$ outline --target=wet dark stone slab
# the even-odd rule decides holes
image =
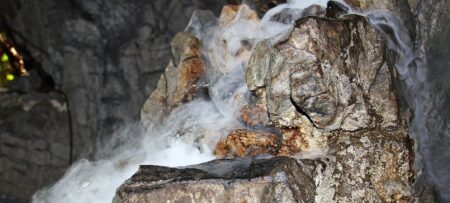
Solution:
[[[189,201],[200,202],[205,201],[228,202],[253,201],[272,202],[314,202],[315,185],[312,176],[315,166],[313,161],[306,160],[298,162],[297,160],[286,157],[276,157],[268,159],[227,159],[215,160],[197,165],[188,166],[181,168],[174,168],[159,166],[144,165],[139,167],[139,171],[118,188],[114,202],[144,202]]]

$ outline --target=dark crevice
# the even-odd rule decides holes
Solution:
[[[90,14],[91,13],[86,12],[78,2],[74,0],[70,0],[70,6],[72,13],[73,16],[79,16],[83,19],[89,22],[95,22],[95,17]]]
[[[2,15],[0,21],[0,27],[1,31],[5,32],[8,37],[9,35],[9,39],[17,46],[18,44],[15,39],[14,37],[17,37],[24,41],[26,45],[27,45],[38,51],[47,57],[51,56],[49,55],[50,54],[35,44],[30,40],[25,37],[22,33],[15,29],[9,23],[8,25],[7,17],[4,15]]]
[[[318,128],[320,127],[316,126],[311,117],[300,107],[296,104],[292,97],[292,95],[290,95],[290,100],[292,105],[296,108],[297,112],[298,112],[303,115],[311,122],[314,127]]]

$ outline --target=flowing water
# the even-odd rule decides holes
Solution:
[[[223,136],[228,131],[242,126],[235,118],[236,113],[242,106],[248,94],[248,90],[245,81],[245,70],[252,48],[260,41],[286,31],[293,25],[270,22],[271,16],[285,8],[303,9],[313,4],[326,7],[327,1],[323,0],[310,1],[300,0],[295,0],[272,9],[260,20],[249,19],[250,10],[243,6],[233,22],[223,27],[209,27],[205,33],[196,33],[197,37],[203,41],[209,64],[207,68],[207,81],[209,85],[211,100],[207,101],[199,99],[183,105],[174,110],[164,124],[160,126],[153,126],[144,131],[136,130],[130,127],[113,136],[113,141],[99,149],[100,155],[93,161],[82,159],[73,164],[61,180],[52,186],[42,189],[34,195],[33,202],[55,202],[92,202],[99,203],[112,201],[116,188],[137,171],[139,165],[144,164],[161,165],[174,167],[200,163],[214,159],[212,152],[215,142]],[[366,16],[375,27],[385,34],[390,49],[394,50],[398,55],[396,66],[401,79],[405,84],[407,101],[414,111],[415,116],[411,124],[410,134],[421,142],[421,137],[427,134],[423,125],[424,114],[423,105],[423,95],[416,94],[424,90],[423,82],[426,75],[424,66],[415,62],[415,55],[411,41],[405,29],[395,17],[383,11],[361,12],[348,8],[348,13]],[[242,41],[248,42],[251,46],[242,52],[240,45]],[[200,143],[197,134],[205,134]]]

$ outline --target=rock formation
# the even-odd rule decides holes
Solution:
[[[232,27],[239,9],[247,10],[245,18],[249,23],[237,30],[242,35],[258,27],[264,13],[285,0],[248,0],[249,7],[239,6],[240,0],[145,1],[139,0],[122,1],[87,0],[31,2],[20,0],[0,4],[1,17],[0,32],[6,30],[35,63],[30,70],[32,77],[21,79],[11,85],[10,92],[0,92],[0,105],[2,117],[0,121],[0,182],[4,183],[0,192],[28,199],[37,188],[55,180],[66,168],[68,149],[67,108],[72,110],[75,156],[84,156],[95,140],[110,139],[110,134],[119,126],[138,119],[139,111],[147,96],[155,89],[141,111],[141,121],[147,127],[164,122],[170,114],[184,104],[199,99],[217,102],[217,98],[237,101],[239,108],[235,109],[223,103],[214,104],[219,111],[229,110],[236,121],[217,132],[204,129],[179,129],[177,136],[192,136],[196,146],[207,143],[218,158],[228,158],[237,160],[220,160],[179,169],[143,165],[139,172],[118,190],[116,202],[151,200],[221,198],[220,191],[228,195],[224,201],[239,200],[234,194],[245,194],[244,200],[340,202],[387,202],[430,201],[450,201],[450,169],[448,147],[450,136],[448,105],[450,98],[448,78],[450,27],[450,2],[445,0],[345,0],[359,12],[368,12],[372,9],[388,10],[404,25],[406,32],[395,32],[387,25],[374,29],[364,17],[344,15],[347,10],[334,1],[328,9],[315,5],[303,10],[285,8],[269,20],[296,26],[283,34],[260,41],[253,36],[247,36],[239,41],[229,41],[225,36],[216,40],[224,46],[210,50],[211,36],[202,35],[215,26]],[[412,54],[407,69],[396,70],[396,59],[403,58],[389,49],[389,38],[396,38],[395,34],[410,37],[405,41]],[[241,88],[238,80],[226,84],[231,90],[222,93],[213,87],[217,80],[208,80],[211,64],[219,64],[217,75],[245,75],[245,88]],[[236,59],[234,63],[246,62],[239,71],[231,72],[223,60]],[[256,173],[251,167],[236,167],[251,162],[265,170]],[[219,20],[212,15],[219,12],[225,2],[234,4],[224,8]],[[193,12],[190,24],[184,32],[175,35],[187,22]],[[378,15],[380,21],[392,22],[393,18]],[[231,167],[219,175],[217,168]],[[154,175],[168,172],[166,177],[160,178]],[[45,91],[38,87],[47,80]],[[298,192],[297,184],[305,187],[304,191]],[[299,179],[288,178],[294,173]],[[198,8],[214,11],[194,11]],[[61,90],[67,95],[67,99],[61,95]],[[251,161],[239,159],[253,157]],[[233,53],[224,56],[225,50]],[[226,50],[232,44],[234,50]]]
[[[185,27],[193,11],[199,9],[212,10],[214,14],[219,12],[226,0],[208,1],[197,0],[191,1],[149,1],[135,0],[127,1],[81,0],[67,1],[51,0],[43,2],[19,1],[1,2],[0,7],[1,18],[0,32],[8,33],[20,52],[28,52],[27,58],[33,64],[25,63],[30,72],[30,76],[16,79],[7,92],[0,92],[2,98],[14,101],[17,93],[26,94],[21,97],[44,102],[54,100],[54,94],[64,93],[68,97],[59,101],[71,111],[73,129],[73,145],[74,159],[91,156],[98,141],[109,140],[117,129],[139,121],[139,112],[147,97],[156,87],[158,81],[170,57],[170,40],[174,35]],[[44,134],[50,135],[42,138],[50,148],[62,149],[65,153],[58,153],[58,156],[65,156],[63,163],[56,168],[49,155],[35,167],[35,160],[18,160],[8,152],[6,148],[2,148],[0,163],[0,182],[11,182],[0,187],[0,194],[12,195],[27,199],[38,189],[53,182],[61,176],[67,168],[69,156],[65,151],[70,149],[67,112],[61,112],[62,116],[53,116],[54,109],[51,105],[44,106],[40,104],[35,106],[36,110],[26,111],[13,111],[10,105],[2,105],[2,120],[0,139],[6,140],[11,136],[17,138],[20,145],[27,145],[30,139],[38,139]],[[46,120],[48,128],[31,127],[35,123],[41,123]],[[44,92],[40,90],[41,81],[45,79],[49,83]],[[26,120],[13,122],[5,121],[19,117]],[[28,127],[27,138],[19,133]],[[61,135],[65,140],[53,140]],[[43,119],[41,114],[48,114],[47,119]],[[13,170],[17,165],[21,170]],[[58,131],[57,136],[52,131]]]
[[[200,52],[201,44],[199,40],[191,34],[187,32],[182,32],[177,34],[171,42],[172,52],[172,58],[171,62],[165,70],[158,83],[156,90],[152,93],[151,97],[144,105],[141,115],[142,115],[141,120],[144,125],[149,125],[152,123],[159,123],[176,107],[193,99],[198,91],[198,82],[200,78],[205,72],[205,66]]]
[[[215,176],[220,170],[232,166],[214,167],[222,160],[179,169],[171,169],[152,166],[142,166],[139,172],[118,189],[115,202],[154,202],[185,200],[201,201],[206,198],[227,202],[242,200],[233,196],[240,188],[248,192],[242,197],[251,202],[259,200],[281,202],[289,200],[267,199],[279,195],[297,202],[406,202],[414,200],[412,182],[415,176],[412,166],[414,156],[411,142],[407,134],[407,122],[400,110],[396,92],[397,73],[384,38],[364,17],[350,15],[340,18],[327,18],[307,15],[295,22],[293,27],[279,35],[260,41],[251,52],[246,69],[246,82],[250,91],[249,96],[237,117],[248,129],[231,129],[227,136],[216,144],[215,155],[219,158],[257,157],[255,162],[273,162],[257,156],[290,156],[300,163],[299,168],[285,167],[292,173],[299,175],[305,173],[314,183],[303,182],[301,176],[296,180],[307,194],[313,194],[313,199],[295,195],[297,186],[289,181],[281,187],[277,181],[271,183],[267,194],[262,194],[250,189],[253,184],[267,185],[251,175],[245,183],[240,180],[240,168],[233,166],[234,176]],[[194,85],[190,84],[179,91],[167,92],[168,86],[162,85],[160,89],[165,91],[160,98],[161,91],[155,91],[149,99],[141,115],[144,122],[156,113],[148,114],[156,109],[171,108],[170,95],[176,94],[183,98]],[[229,7],[225,7],[219,20],[221,26],[226,26],[236,14]],[[173,54],[172,61],[166,70],[166,74],[172,69],[174,62],[190,51]],[[160,181],[155,175],[163,171],[172,171]],[[277,15],[276,22],[289,23],[281,18],[289,15]],[[166,84],[167,76],[162,76],[160,84]],[[172,49],[177,50],[177,45],[172,42]],[[185,45],[192,39],[185,37]],[[234,180],[231,184],[223,178]],[[292,12],[285,9],[280,12]],[[273,158],[278,159],[295,160],[284,158]],[[234,162],[242,164],[243,160]],[[184,72],[179,67],[178,72]],[[277,191],[275,187],[283,188]]]
[[[178,169],[155,166],[141,166],[138,172],[130,179],[118,189],[117,194],[113,202],[115,203],[152,202],[267,202],[314,202],[314,191],[315,186],[311,174],[313,166],[311,161],[298,162],[294,159],[283,157],[277,157],[272,159],[262,160],[253,160],[249,159],[239,160],[217,160],[194,166]]]

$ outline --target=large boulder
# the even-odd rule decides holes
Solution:
[[[383,35],[372,26],[365,17],[348,15],[343,18],[304,17],[296,21],[293,27],[286,32],[258,43],[254,49],[247,49],[237,46],[235,54],[207,59],[217,65],[218,72],[229,73],[226,65],[221,66],[225,60],[246,58],[250,54],[246,75],[246,81],[250,92],[240,114],[234,116],[247,128],[228,129],[228,135],[215,145],[215,155],[219,158],[233,158],[267,156],[290,156],[307,170],[300,172],[286,166],[287,173],[302,174],[313,179],[315,187],[310,187],[299,177],[300,188],[304,186],[307,194],[314,194],[314,200],[320,202],[408,202],[414,199],[412,189],[415,174],[412,168],[414,156],[411,141],[408,137],[406,119],[400,110],[395,89],[397,76],[393,54],[389,50]],[[248,174],[242,170],[242,164],[216,165],[223,161],[215,161],[201,165],[186,167],[201,169],[200,171],[191,169],[171,169],[162,167],[142,167],[140,171],[117,190],[116,202],[184,200],[202,201],[206,198],[228,202],[243,200],[233,195],[241,191],[248,201],[269,200],[274,193],[268,192],[269,196],[254,192],[254,188],[267,186],[251,175],[250,180],[242,181],[241,176],[230,176],[226,174]],[[232,17],[240,8],[235,6],[224,7],[219,23],[224,28],[234,22]],[[291,192],[283,192],[287,200],[307,201],[295,196],[296,192],[291,188]],[[244,19],[259,23],[255,13],[245,11]],[[220,56],[220,50],[208,50],[208,56]],[[283,163],[272,161],[280,158],[259,161],[277,164],[284,168]],[[223,187],[224,179],[234,181],[226,183],[231,187]],[[170,174],[169,177],[159,175],[163,172]],[[224,200],[222,194],[227,195],[230,199]],[[231,42],[218,38],[224,44]],[[269,201],[282,201],[276,198]]]
[[[276,157],[269,159],[251,159],[217,160],[197,165],[178,168],[172,168],[156,166],[141,166],[139,171],[118,188],[115,197],[114,203],[184,201],[249,202],[388,202],[410,202],[413,198],[411,184],[413,174],[411,166],[413,158],[410,153],[412,149],[402,132],[392,131],[384,131],[376,132],[366,131],[361,133],[345,132],[328,137],[330,150],[320,158],[313,160],[304,159],[300,160],[284,157]]]
[[[118,188],[116,195],[114,199],[113,203],[154,202],[269,202],[314,202],[314,196],[315,186],[314,181],[311,175],[314,169],[314,165],[312,161],[304,161],[299,164],[296,160],[285,157],[278,157],[270,159],[254,160],[249,159],[245,160],[217,160],[198,165],[190,166],[183,168],[172,168],[157,166],[140,166],[139,171]]]
[[[352,131],[379,126],[383,127],[394,126],[399,122],[396,99],[392,87],[395,69],[387,64],[385,56],[385,43],[380,34],[362,17],[354,16],[343,20],[331,20],[323,18],[311,17],[303,18],[297,22],[295,28],[280,39],[272,39],[261,42],[254,51],[247,70],[247,81],[250,90],[255,91],[261,88],[265,89],[265,98],[259,98],[265,101],[270,120],[276,125],[284,127],[294,127],[301,114],[306,115],[317,128],[327,130],[341,130]]]
[[[448,67],[450,50],[448,44],[450,40],[450,27],[447,23],[450,19],[450,1],[440,0],[423,1],[415,0],[383,1],[365,0],[347,0],[349,4],[365,10],[374,9],[383,9],[388,10],[399,19],[406,28],[411,38],[410,47],[414,47],[415,58],[405,77],[410,77],[413,84],[405,85],[399,91],[410,106],[415,109],[414,118],[411,122],[412,128],[411,136],[416,140],[417,147],[415,164],[417,172],[423,174],[418,180],[417,189],[419,194],[423,187],[424,194],[439,194],[435,192],[428,192],[434,188],[441,191],[443,201],[450,201],[450,191],[448,186],[450,182],[450,177],[446,175],[450,168],[446,161],[450,156],[446,147],[450,141],[450,128],[446,127],[445,123],[449,123],[450,115],[446,105],[450,99],[450,90],[447,80],[450,74]]]

